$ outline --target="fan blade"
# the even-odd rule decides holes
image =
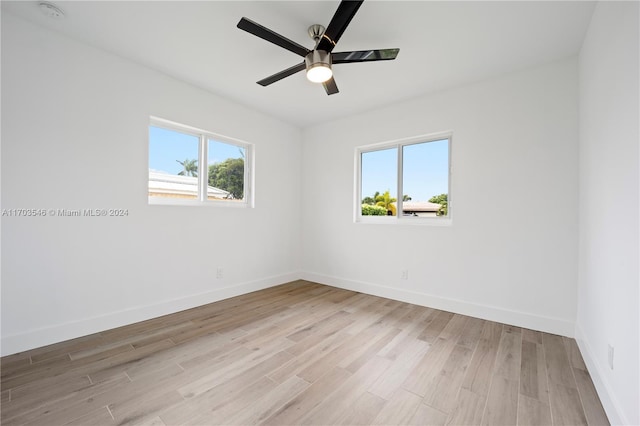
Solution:
[[[279,46],[303,57],[307,55],[310,51],[306,48],[263,26],[244,17],[237,23],[237,27],[267,41]]]
[[[282,71],[265,78],[257,82],[259,84],[263,86],[267,86],[280,80],[284,78],[294,74],[305,69],[307,67],[303,61],[301,64],[298,64],[291,67]]]
[[[341,52],[332,53],[332,63],[335,64],[347,63],[362,62],[375,61],[392,60],[396,59],[400,49],[396,48],[391,49],[382,49],[361,51]]]
[[[338,93],[339,91],[337,87],[336,83],[333,77],[332,76],[329,80],[323,83],[323,87],[324,87],[327,94],[328,95],[330,95]]]
[[[364,0],[358,1],[343,0],[340,4],[318,44],[315,50],[323,50],[329,52],[331,52],[337,43]]]

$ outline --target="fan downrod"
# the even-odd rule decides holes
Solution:
[[[311,25],[308,29],[308,33],[311,38],[315,41],[317,46],[319,41],[323,35],[325,31],[325,27],[319,24],[313,24],[315,25]]]

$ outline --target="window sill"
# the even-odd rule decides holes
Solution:
[[[401,226],[405,225],[414,226],[452,226],[452,218],[403,218],[379,216],[380,217],[370,216],[365,218],[361,217],[356,218],[355,223],[359,224],[392,225]]]
[[[245,201],[208,201],[202,202],[198,200],[190,199],[177,199],[157,197],[148,197],[148,205],[158,205],[177,206],[200,207],[210,207],[233,208],[248,208],[253,207]]]

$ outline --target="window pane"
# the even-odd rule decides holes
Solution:
[[[397,181],[397,148],[392,148],[383,150],[364,152],[361,155],[361,179],[362,191],[360,195],[362,202],[362,215],[396,215]]]
[[[240,146],[208,139],[208,190],[207,198],[211,200],[244,200],[245,159],[246,149]]]
[[[447,202],[449,182],[449,154],[448,139],[430,142],[403,146],[403,214],[406,215],[426,217],[431,216],[448,216],[448,210]]]
[[[158,197],[189,199],[198,199],[198,157],[199,137],[158,127],[149,126],[149,196]]]

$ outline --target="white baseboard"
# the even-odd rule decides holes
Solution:
[[[149,305],[132,308],[103,315],[32,330],[23,333],[5,336],[3,335],[1,341],[1,352],[3,356],[83,336],[181,311],[236,296],[297,280],[301,274],[297,272],[286,274],[238,284],[173,300],[169,300]]]
[[[547,317],[486,305],[477,304],[461,300],[447,298],[358,281],[345,279],[309,272],[301,272],[301,279],[327,285],[419,305],[512,325],[569,337],[573,337],[575,330],[574,322],[558,318]]]
[[[177,312],[217,301],[301,279],[341,288],[466,315],[556,334],[573,337],[575,330],[575,323],[561,319],[545,317],[491,306],[473,303],[352,280],[345,279],[309,272],[294,272],[221,288],[207,292],[145,306],[136,307],[103,315],[32,330],[20,334],[1,336],[1,352],[3,356],[95,333]]]
[[[600,365],[596,362],[596,358],[587,338],[579,324],[576,324],[575,334],[575,338],[589,373],[591,377],[597,392],[611,425],[629,425],[631,424],[624,414],[620,404]]]
[[[138,307],[76,321],[33,330],[15,335],[1,336],[1,352],[3,356],[87,335],[173,313],[210,303],[301,279],[340,288],[419,305],[536,330],[575,338],[611,424],[629,424],[611,387],[595,359],[588,341],[579,325],[563,319],[547,317],[490,306],[368,283],[309,272],[294,272],[238,284],[198,294],[145,306]]]

